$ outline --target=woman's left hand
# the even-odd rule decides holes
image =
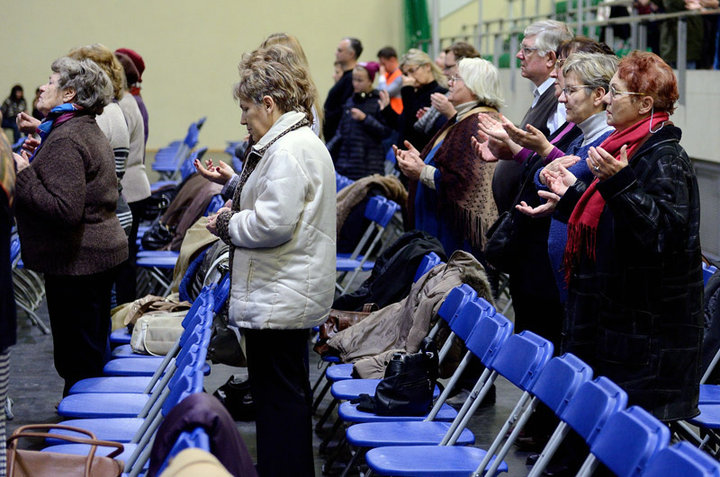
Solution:
[[[407,141],[405,141],[405,145],[409,150],[402,150],[393,145],[393,147],[400,170],[409,178],[414,180],[418,180],[421,172],[425,164],[420,155],[419,151],[415,148]]]
[[[30,165],[29,160],[27,153],[23,151],[22,154],[13,153],[13,157],[15,161],[16,167],[17,172],[19,173]]]
[[[587,165],[596,178],[602,181],[611,177],[628,165],[627,152],[627,146],[623,145],[620,150],[620,159],[618,160],[601,147],[590,147],[587,160]]]
[[[565,168],[564,166],[560,165],[557,171],[545,171],[547,183],[548,186],[551,191],[560,197],[564,195],[568,188],[574,184],[577,180],[576,176]]]
[[[212,215],[208,217],[208,222],[206,226],[207,230],[214,235],[218,236],[217,229],[217,218],[220,213],[231,211],[230,207],[224,206],[217,211],[217,213]]]
[[[361,110],[357,108],[351,108],[350,112],[352,119],[353,119],[357,121],[363,121],[366,117],[366,113],[365,113]]]

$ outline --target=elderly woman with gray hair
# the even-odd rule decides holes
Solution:
[[[459,61],[457,73],[449,78],[450,89],[448,98],[457,112],[423,149],[422,153],[409,142],[405,141],[406,150],[395,149],[398,165],[402,171],[409,179],[408,215],[413,222],[410,226],[434,235],[441,241],[448,255],[459,248],[472,252],[481,260],[485,239],[485,233],[499,215],[490,189],[496,163],[478,160],[470,150],[471,138],[477,138],[478,113],[496,114],[503,102],[500,91],[498,71],[490,62],[479,58],[466,58]]]
[[[25,267],[44,274],[48,309],[53,336],[55,368],[65,381],[64,396],[78,380],[101,375],[109,351],[110,309],[111,289],[117,266],[128,257],[127,241],[115,212],[118,195],[113,155],[109,142],[94,119],[111,99],[112,90],[109,78],[94,61],[64,57],[53,62],[48,83],[42,86],[37,108],[47,117],[37,129],[43,141],[33,150],[14,155],[17,169],[16,200],[16,213]]]
[[[312,443],[311,396],[308,373],[307,342],[310,329],[326,320],[333,299],[335,279],[336,193],[333,163],[325,145],[311,130],[315,87],[304,63],[286,46],[274,45],[245,55],[239,66],[240,80],[233,90],[243,115],[240,123],[246,126],[253,142],[240,176],[233,175],[227,167],[196,161],[197,170],[208,179],[225,185],[222,193],[232,200],[232,207],[222,209],[208,220],[208,230],[231,246],[231,290],[229,317],[244,333],[252,394],[257,406],[257,426],[258,473],[263,476],[313,476],[314,472]]]

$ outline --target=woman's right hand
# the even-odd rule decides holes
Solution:
[[[538,192],[538,196],[546,200],[546,202],[536,207],[529,206],[524,200],[515,206],[517,210],[524,214],[534,218],[540,218],[550,216],[554,211],[560,198],[557,194],[542,190]]]
[[[31,116],[25,112],[22,112],[17,115],[16,120],[17,125],[22,132],[29,135],[36,133],[38,127],[41,123],[41,121]]]
[[[529,124],[526,127],[526,131],[518,128],[508,120],[506,118],[503,122],[503,127],[509,136],[511,140],[523,147],[531,150],[537,153],[543,157],[547,157],[552,150],[553,146],[541,131]]]
[[[557,172],[561,166],[568,168],[580,161],[580,157],[574,155],[570,155],[566,156],[563,156],[552,161],[542,168],[539,177],[540,182],[544,185],[547,185],[547,179],[546,172],[550,171],[553,172]]]
[[[390,97],[387,91],[383,90],[379,90],[379,96],[378,103],[381,110],[386,108],[390,103]]]
[[[198,158],[194,160],[194,165],[199,174],[208,180],[217,184],[224,185],[232,178],[235,173],[233,169],[227,164],[221,161],[214,165],[212,158],[205,161],[205,167]]]
[[[551,191],[561,197],[565,194],[569,187],[573,185],[577,180],[576,176],[567,170],[564,166],[560,165],[557,172],[546,171],[547,184]]]
[[[420,152],[408,141],[404,141],[404,144],[407,148],[407,150],[402,150],[393,144],[393,150],[396,157],[398,166],[403,173],[409,178],[414,180],[418,180],[423,167],[426,165],[420,156]]]

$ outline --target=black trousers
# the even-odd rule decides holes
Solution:
[[[121,304],[131,302],[137,298],[136,287],[136,267],[135,263],[138,250],[138,246],[136,240],[140,223],[149,199],[144,199],[140,201],[128,203],[132,213],[133,218],[130,233],[128,240],[129,252],[129,258],[118,267],[118,275],[115,283],[117,304]]]
[[[258,467],[259,477],[314,476],[314,462],[312,441],[311,403],[312,399],[309,381],[307,354],[308,330],[255,330],[245,329],[246,346],[249,376],[253,397],[257,408],[256,423]]]
[[[110,311],[111,289],[116,273],[116,268],[96,274],[78,276],[56,275],[44,275],[48,309],[53,339],[54,361],[57,372],[65,381],[63,396],[66,396],[73,384],[82,379],[102,375],[103,367],[110,355],[109,337],[110,329]]]

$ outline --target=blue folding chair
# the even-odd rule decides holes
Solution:
[[[541,371],[552,357],[553,349],[552,343],[527,330],[510,337],[500,349],[495,358],[487,365],[490,369],[489,378],[484,382],[478,382],[459,412],[462,418],[453,422],[450,429],[438,446],[404,446],[382,447],[371,449],[366,455],[366,461],[372,471],[382,475],[407,476],[422,476],[469,475],[476,471],[480,463],[486,460],[487,452],[478,448],[454,445],[498,375],[502,375],[517,387],[524,391],[516,407],[529,399],[529,391],[535,383]],[[503,463],[498,466],[498,472],[507,472],[507,464]],[[490,465],[494,464],[494,458],[490,458]]]
[[[448,382],[444,391],[426,418],[422,422],[404,421],[393,421],[371,422],[355,424],[347,429],[346,436],[348,443],[356,448],[363,449],[386,446],[405,446],[438,445],[445,439],[449,439],[452,431],[465,414],[459,412],[452,424],[436,420],[440,407],[454,387],[473,356],[477,357],[484,363],[490,363],[494,358],[512,333],[513,327],[511,322],[499,314],[487,315],[477,302],[471,302],[464,308],[462,314],[480,316],[471,332],[464,340],[468,350],[456,371]],[[468,445],[474,443],[474,435],[467,429],[463,429],[455,443],[459,445]],[[477,382],[483,384],[489,379],[490,372],[487,367]],[[358,451],[353,456],[347,467],[348,471],[362,452]],[[466,413],[470,407],[465,407]]]
[[[182,163],[179,170],[180,174],[180,183],[196,172],[194,164],[195,159],[202,160],[208,149],[207,147],[203,147],[192,152]],[[168,186],[173,186],[178,184],[177,180],[168,179],[166,180],[161,180],[156,182],[151,185],[151,192],[156,192],[162,188]]]
[[[540,477],[553,456],[572,428],[588,445],[592,445],[596,437],[611,415],[615,414],[626,407],[628,397],[626,392],[606,377],[599,377],[594,380],[583,383],[565,407],[557,416],[562,420],[556,428],[532,469],[528,477]]]
[[[175,443],[169,452],[165,460],[158,471],[157,475],[161,475],[175,456],[184,450],[190,448],[197,448],[210,453],[210,442],[209,437],[202,427],[199,427],[192,431],[183,431],[178,437]]]
[[[370,199],[366,207],[365,215],[371,222],[350,257],[345,257],[338,255],[336,263],[336,270],[340,273],[336,282],[336,289],[342,294],[351,291],[351,287],[360,272],[373,270],[374,262],[368,259],[377,252],[384,232],[388,224],[394,215],[400,208],[398,204],[381,196],[375,196]]]
[[[351,179],[336,172],[335,174],[336,180],[336,192],[338,192],[344,188],[354,183],[355,182]]]
[[[651,459],[641,477],[673,477],[677,476],[688,477],[720,477],[720,463],[707,454],[687,442],[683,441],[661,450]]]
[[[159,173],[164,178],[172,180],[177,173],[182,163],[196,146],[199,140],[199,132],[207,118],[202,118],[191,124],[184,139],[181,143],[174,143],[169,146],[158,151],[153,162],[152,169]]]
[[[658,452],[667,446],[670,440],[670,431],[668,427],[639,406],[633,406],[627,409],[622,410],[610,416],[604,427],[590,446],[590,454],[576,476],[581,477],[589,477],[601,462],[619,477],[640,477],[651,458]]]

